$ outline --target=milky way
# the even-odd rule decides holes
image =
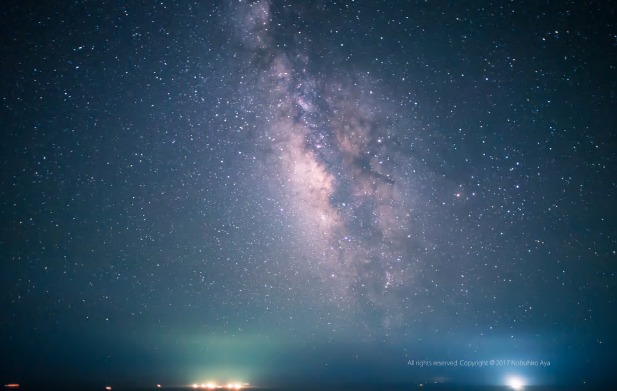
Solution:
[[[292,51],[281,48],[275,35],[270,2],[262,1],[237,6],[238,37],[246,49],[242,59],[257,69],[257,82],[251,100],[260,102],[263,120],[258,126],[257,141],[264,152],[265,163],[257,174],[271,182],[272,194],[282,205],[293,226],[294,240],[300,243],[297,254],[311,265],[304,272],[319,275],[323,299],[334,301],[338,307],[362,313],[376,310],[383,314],[382,323],[389,328],[401,315],[402,297],[398,297],[397,288],[413,283],[414,266],[410,259],[410,244],[419,241],[414,235],[412,214],[414,193],[408,170],[413,170],[412,158],[400,148],[400,134],[413,130],[403,128],[395,111],[375,96],[383,96],[383,86],[373,80],[368,72],[345,75],[334,70],[310,72],[308,63],[313,54],[304,49],[301,41]]]

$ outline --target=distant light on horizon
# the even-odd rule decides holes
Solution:
[[[194,383],[190,386],[195,389],[201,388],[202,389],[207,389],[211,390],[216,389],[221,389],[225,388],[231,390],[238,390],[250,385],[246,382],[244,383],[238,382],[228,383],[225,385],[218,384],[211,382],[207,383]],[[160,388],[161,386],[157,384],[157,387]]]
[[[507,379],[507,380],[506,384],[511,388],[516,391],[523,390],[525,384],[522,378],[516,376],[512,376]]]

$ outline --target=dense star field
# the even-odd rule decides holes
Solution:
[[[418,383],[427,381],[503,385],[514,375],[524,384],[581,384],[614,378],[617,281],[617,15],[611,2],[272,1],[137,1],[9,2],[1,9],[0,144],[0,354],[2,383],[68,382],[123,385],[184,384],[237,381],[266,386],[303,383]]]

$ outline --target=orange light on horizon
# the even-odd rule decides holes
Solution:
[[[106,385],[105,390],[110,391],[112,390],[112,387],[111,386],[107,386]]]
[[[194,383],[190,386],[194,389],[204,389],[211,390],[222,389],[235,390],[239,390],[249,385],[249,383],[241,383],[239,382],[223,384],[223,385],[212,382],[206,383]],[[157,384],[157,388],[160,388],[161,386]]]
[[[19,388],[19,384],[15,383],[11,383],[9,384],[5,384],[4,387],[7,388]]]

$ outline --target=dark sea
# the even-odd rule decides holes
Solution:
[[[387,391],[431,390],[438,391],[454,390],[459,391],[563,391],[586,390],[617,390],[616,386],[609,384],[598,384],[558,385],[526,386],[517,390],[508,386],[496,386],[449,384],[356,384],[354,385],[312,385],[269,387],[264,386],[258,387],[246,387],[241,389],[245,391],[366,391],[376,390]],[[18,388],[5,389],[5,391],[11,390],[20,391],[31,391],[35,390],[58,391],[62,390],[71,391],[75,390],[90,391],[109,391],[103,386],[81,385],[57,385],[47,384],[29,385],[23,384]],[[171,391],[192,391],[192,387],[130,387],[114,386],[110,391],[154,391],[158,390]],[[220,388],[222,391],[228,388]]]

